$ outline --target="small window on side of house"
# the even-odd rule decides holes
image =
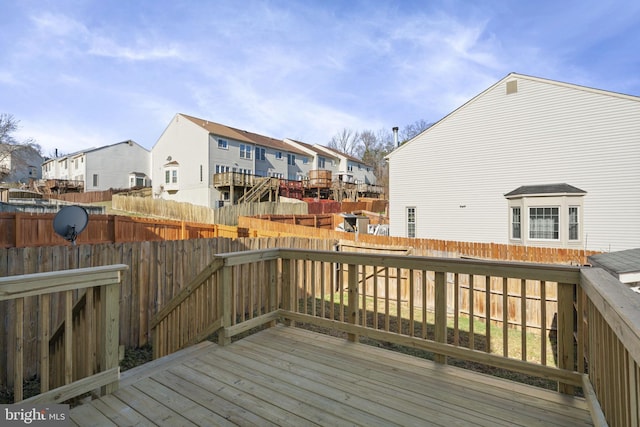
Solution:
[[[511,230],[512,230],[511,234],[511,238],[517,240],[521,239],[521,207],[513,207],[511,210],[511,223],[512,225]]]
[[[416,237],[416,207],[406,207],[406,212],[407,236],[407,237],[412,238]]]
[[[569,237],[568,235],[569,240],[580,240],[579,215],[579,207],[575,206],[570,206],[569,209]]]

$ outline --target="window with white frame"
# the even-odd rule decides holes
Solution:
[[[230,171],[230,167],[229,166],[216,164],[215,167],[215,174],[228,172]]]
[[[529,239],[559,240],[559,207],[529,207]]]
[[[568,239],[574,241],[580,239],[580,235],[579,206],[571,206],[567,209],[569,210],[568,214],[569,218],[569,234]]]
[[[574,248],[582,245],[584,231],[583,216],[584,197],[588,192],[567,184],[542,184],[521,186],[503,196],[508,200],[509,214],[509,232],[508,236],[512,244],[517,244],[537,246]]]
[[[253,158],[251,156],[252,147],[249,145],[244,144],[240,144],[240,158],[249,159]]]
[[[288,152],[287,157],[287,164],[290,165],[295,165],[295,155],[293,154],[289,154]]]
[[[266,152],[265,148],[257,147],[255,149],[256,160],[266,161]]]
[[[325,168],[325,164],[326,160],[324,157],[320,156],[318,156],[318,167],[319,169],[323,169]]]
[[[283,159],[283,155],[281,151],[280,153],[279,151],[275,153],[275,158],[279,160],[282,160]]]
[[[416,237],[416,207],[406,207],[406,221],[407,233],[407,237],[412,238]]]
[[[512,207],[511,210],[511,238],[517,240],[521,239],[521,207]]]
[[[221,149],[228,149],[228,141],[220,138],[217,142],[218,142],[218,148]]]
[[[165,189],[168,191],[178,191],[178,174],[179,164],[175,161],[164,165],[165,185]]]
[[[347,167],[347,171],[352,172],[353,170],[353,165],[349,163]]]

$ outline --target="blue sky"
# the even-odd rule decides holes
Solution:
[[[640,2],[599,0],[563,1],[305,1],[57,0],[2,0],[0,19],[0,113],[13,114],[20,122],[19,138],[34,137],[48,155],[56,148],[66,153],[131,139],[151,149],[174,115],[180,112],[277,138],[292,138],[325,145],[342,128],[375,130],[412,123],[419,119],[435,122],[512,71],[530,75],[640,96]]]

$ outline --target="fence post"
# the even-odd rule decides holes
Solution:
[[[575,358],[574,343],[574,284],[568,283],[558,283],[558,300],[557,304],[558,308],[557,317],[557,341],[558,363],[558,368],[574,371]],[[573,386],[562,383],[558,383],[558,392],[573,395]]]
[[[358,266],[353,264],[348,264],[348,322],[353,325],[358,325],[359,313],[358,282],[358,277],[357,272]],[[359,338],[357,334],[353,333],[348,333],[348,340],[352,342],[358,342]]]
[[[102,351],[101,358],[101,370],[105,371],[119,366],[119,304],[120,278],[119,283],[103,286],[101,288],[102,297],[101,302],[102,327],[100,333]],[[113,393],[118,389],[118,383],[117,382],[101,387],[101,395]]]
[[[222,323],[222,327],[219,331],[218,336],[218,344],[222,346],[227,345],[231,343],[231,338],[226,335],[231,324],[232,302],[232,280],[233,276],[231,271],[232,267],[224,265],[220,273],[221,277],[220,284],[218,288],[219,296],[218,300],[220,305],[219,310],[221,314]]]
[[[21,213],[16,212],[15,215],[14,219],[15,223],[14,228],[15,226],[15,247],[17,248],[22,247],[21,241],[22,239],[22,235],[20,225],[22,217]]]
[[[116,215],[111,216],[111,217],[113,221],[113,240],[112,238],[113,243],[117,243],[118,229],[118,216]]]
[[[441,343],[447,343],[447,297],[446,276],[446,272],[435,272],[435,341]],[[444,364],[447,364],[447,357],[444,355],[435,354],[434,357],[434,361]]]

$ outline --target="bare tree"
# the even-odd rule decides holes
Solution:
[[[400,142],[403,143],[411,139],[421,133],[432,125],[434,123],[429,123],[422,119],[421,119],[409,124],[404,126],[399,133]]]
[[[17,120],[10,114],[0,114],[0,179],[3,179],[12,173],[17,168],[23,166],[31,154],[35,152],[39,155],[41,152],[41,148],[33,139],[29,138],[22,141],[17,141],[13,135],[19,128],[19,120]]]
[[[357,158],[367,165],[372,166],[378,185],[384,186],[388,191],[388,167],[385,158],[389,153],[395,149],[394,137],[390,129],[381,129],[376,132],[369,130],[364,130],[359,132],[345,128],[334,136],[328,144],[328,147]],[[399,134],[400,142],[403,143],[416,136],[431,126],[433,124],[423,120],[418,120],[403,127]]]
[[[330,148],[350,156],[356,156],[359,149],[358,148],[360,136],[359,133],[347,128],[343,128],[342,130],[332,137],[327,146]]]

